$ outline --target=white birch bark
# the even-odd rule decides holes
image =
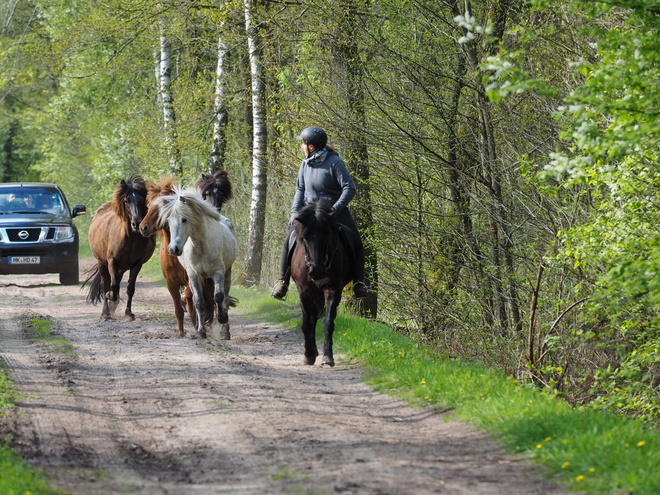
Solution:
[[[171,176],[176,177],[180,177],[182,173],[182,169],[180,161],[180,155],[176,139],[176,122],[172,96],[171,91],[171,54],[169,41],[164,32],[163,25],[163,21],[161,21],[160,30],[160,54],[159,77],[160,99],[163,111],[163,119],[165,135],[165,142]]]
[[[246,252],[245,285],[257,285],[260,281],[264,236],[267,184],[267,174],[265,159],[267,140],[265,109],[265,86],[262,74],[262,64],[259,41],[258,30],[254,20],[253,0],[244,0],[244,7],[251,73],[252,106],[253,120],[252,181],[252,195],[250,211],[250,221],[247,247]]]
[[[228,49],[221,35],[218,41],[218,47],[217,51],[218,55],[216,71],[216,81],[214,107],[214,116],[213,139],[209,167],[209,173],[224,169],[224,164],[226,148],[226,127],[228,120],[228,116],[226,108],[226,87],[225,83],[226,63],[226,57]],[[220,26],[221,32],[225,23],[223,21]]]

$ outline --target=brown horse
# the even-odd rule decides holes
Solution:
[[[220,212],[223,205],[233,197],[231,182],[229,181],[227,172],[223,170],[219,170],[212,174],[203,173],[200,178],[196,181],[194,185],[202,195],[204,199],[211,204]]]
[[[173,301],[175,314],[178,326],[178,336],[182,338],[185,334],[184,325],[184,313],[187,306],[191,320],[195,325],[197,320],[195,308],[187,274],[176,256],[168,254],[168,246],[170,242],[170,233],[166,224],[160,231],[160,241],[159,256],[161,268],[169,292]],[[163,177],[159,182],[148,185],[147,202],[149,210],[139,226],[140,233],[145,237],[152,237],[158,229],[158,207],[153,205],[153,201],[160,196],[170,195],[174,192],[175,180],[170,177]],[[214,315],[213,308],[213,284],[207,284],[204,290],[204,297],[207,304],[204,319],[207,324],[212,323]]]
[[[91,281],[87,301],[92,303],[103,302],[102,319],[110,319],[118,303],[120,282],[125,272],[130,271],[127,289],[128,298],[125,313],[126,318],[132,321],[135,318],[131,308],[137,277],[143,264],[149,260],[155,249],[155,240],[143,237],[137,229],[147,211],[146,202],[147,187],[144,180],[135,174],[125,180],[121,180],[114,189],[113,201],[105,203],[99,207],[91,222],[88,236],[91,249],[97,261],[96,267],[92,269],[88,278],[84,284]]]
[[[348,252],[340,226],[331,214],[332,203],[324,201],[314,204],[309,204],[299,211],[293,222],[293,226],[296,240],[291,262],[291,275],[296,285],[300,298],[302,313],[302,330],[305,348],[304,363],[310,365],[315,363],[318,353],[315,336],[316,324],[320,314],[325,310],[323,327],[325,337],[323,351],[322,365],[334,366],[333,347],[334,322],[344,286],[351,281],[352,276]]]

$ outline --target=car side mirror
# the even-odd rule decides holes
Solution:
[[[72,213],[72,217],[75,217],[86,214],[86,207],[83,205],[77,205],[73,207]]]

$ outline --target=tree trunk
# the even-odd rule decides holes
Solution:
[[[347,148],[346,153],[347,166],[354,178],[357,190],[355,199],[351,204],[351,210],[364,241],[365,249],[365,282],[371,289],[368,296],[362,304],[358,305],[360,313],[371,318],[376,318],[378,301],[377,296],[378,276],[376,251],[368,235],[373,226],[373,215],[370,191],[370,178],[369,157],[364,130],[366,126],[365,99],[363,89],[362,71],[359,50],[357,44],[359,13],[354,2],[350,0],[341,4],[341,17],[339,21],[338,38],[336,49],[338,65],[344,69],[345,78],[348,125],[346,129]]]
[[[259,284],[261,274],[265,224],[267,185],[267,173],[265,160],[267,141],[265,97],[265,86],[262,74],[261,50],[257,28],[255,24],[252,0],[244,0],[244,10],[249,52],[251,76],[251,93],[253,128],[252,166],[252,193],[248,242],[246,249],[246,260],[244,285],[250,286]]]
[[[212,174],[216,171],[224,169],[224,165],[227,143],[226,132],[226,128],[228,121],[228,116],[226,106],[225,83],[226,71],[226,57],[228,49],[222,36],[218,40],[216,75],[216,81],[214,107],[214,116],[213,139],[208,171]],[[222,30],[225,23],[221,22],[220,29]]]
[[[159,26],[160,32],[160,53],[159,76],[160,98],[163,110],[163,121],[165,133],[165,144],[170,168],[170,172],[173,177],[180,177],[183,172],[177,140],[176,125],[176,120],[171,89],[171,53],[169,41],[164,30],[164,22],[162,19]]]

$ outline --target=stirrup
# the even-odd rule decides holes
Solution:
[[[272,291],[271,296],[272,297],[279,300],[284,300],[286,295],[288,291],[288,284],[281,280],[275,284]]]
[[[353,286],[354,295],[355,299],[363,299],[367,297],[368,293],[368,289],[365,283],[361,281],[357,281]]]

